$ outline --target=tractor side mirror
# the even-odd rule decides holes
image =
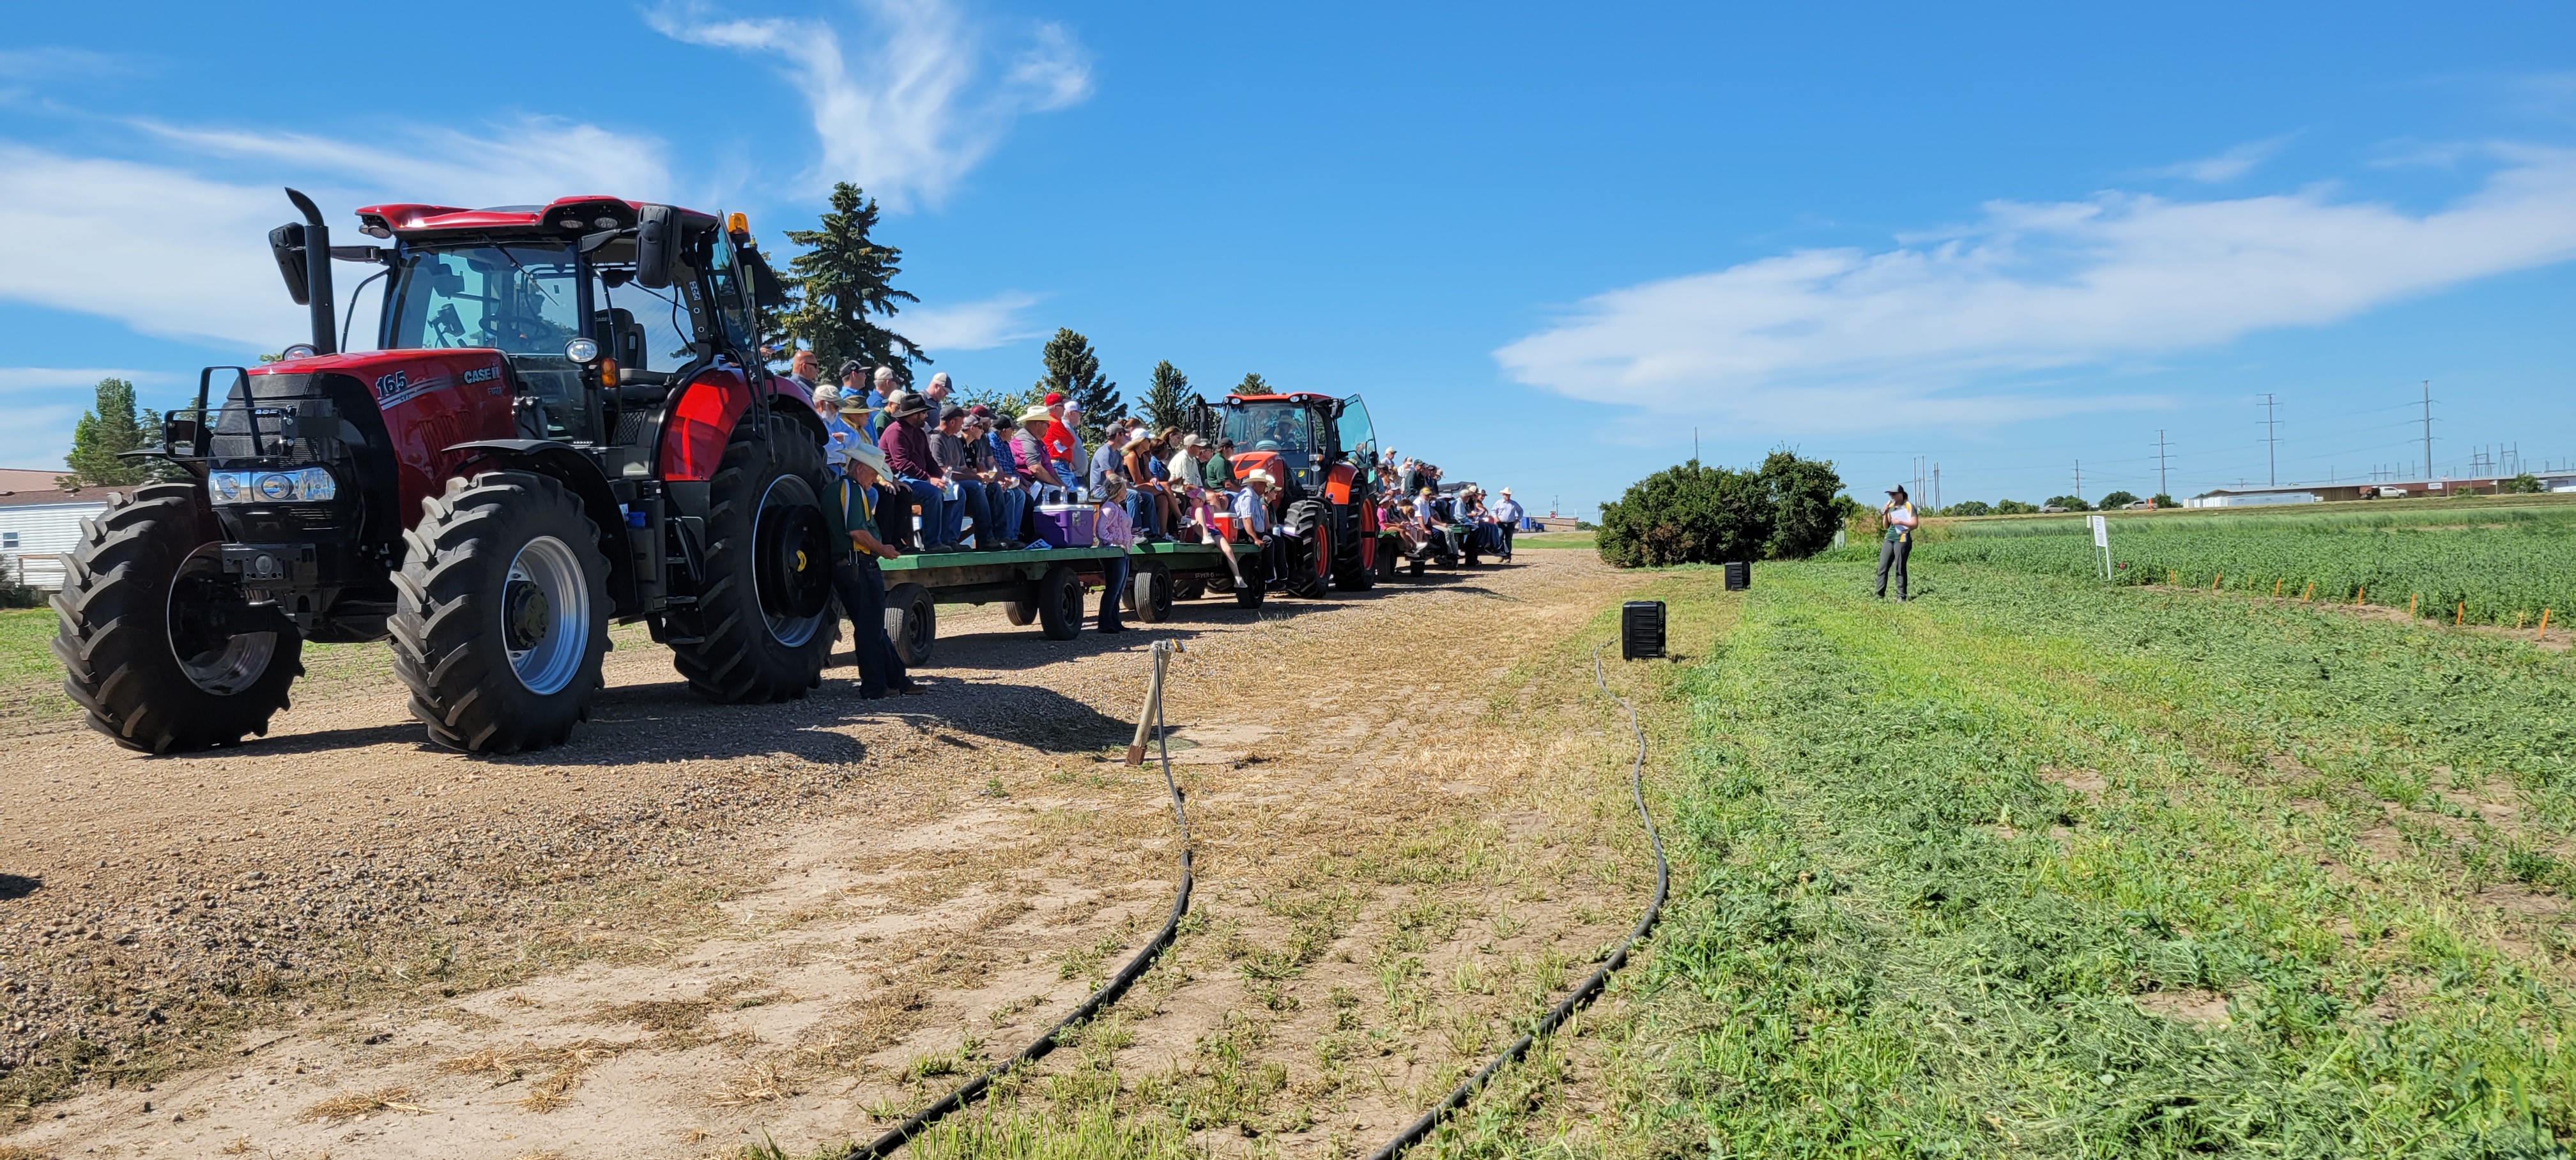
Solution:
[[[269,240],[274,257],[294,303],[300,306],[310,305],[311,298],[305,252],[305,227],[301,222],[285,224],[270,231]]]
[[[645,205],[638,211],[636,254],[637,266],[636,281],[647,289],[662,289],[670,286],[680,240],[678,213],[673,207],[665,205]]]

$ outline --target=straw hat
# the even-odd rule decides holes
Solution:
[[[1056,421],[1055,417],[1043,406],[1032,406],[1018,418],[1019,423],[1024,426],[1042,423],[1052,423]]]
[[[1248,486],[1257,483],[1267,486],[1275,483],[1271,475],[1264,470],[1256,468],[1246,473],[1240,481]]]
[[[875,445],[862,441],[849,444],[845,454],[846,459],[869,466],[881,477],[890,477],[891,473],[889,465],[881,449]]]

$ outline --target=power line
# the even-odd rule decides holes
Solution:
[[[2170,490],[2166,483],[2168,454],[2165,429],[2158,429],[2158,483],[2157,495],[2170,495]]]

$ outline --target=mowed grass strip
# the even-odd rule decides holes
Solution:
[[[2336,617],[1989,571],[1935,576],[1936,598],[1901,607],[1868,601],[1859,565],[1767,565],[1736,626],[1685,667],[1654,713],[1688,719],[1690,749],[1659,754],[1680,889],[1629,997],[1635,1017],[1605,1032],[1605,1062],[1569,1100],[1606,1099],[1599,1140],[1566,1144],[1544,1094],[1510,1128],[1481,1117],[1454,1154],[1548,1148],[1608,1154],[1951,1155],[2544,1155],[2576,1133],[2576,1065],[2562,879],[2486,872],[2477,829],[2437,807],[2474,788],[2534,857],[2563,846],[2563,772],[2546,751],[2564,716],[2494,709],[2566,701],[2576,682],[2564,661],[2509,655],[2510,645]],[[2332,692],[2292,684],[2320,648]],[[2443,710],[2484,702],[2472,726],[2432,728]],[[2362,841],[2418,814],[2422,840]]]

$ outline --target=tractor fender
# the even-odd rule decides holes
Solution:
[[[579,499],[585,514],[599,530],[599,549],[609,562],[608,590],[619,614],[626,614],[638,599],[633,554],[625,544],[627,521],[605,474],[592,459],[561,441],[526,439],[494,439],[458,443],[445,447],[445,458],[456,465],[454,475],[467,478],[479,471],[502,468],[528,471],[558,479]]]

